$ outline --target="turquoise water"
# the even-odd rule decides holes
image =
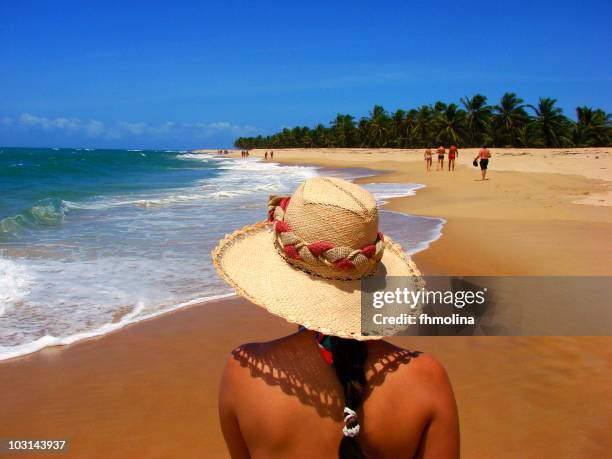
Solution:
[[[0,148],[0,218],[0,237],[6,240],[7,234],[18,234],[23,231],[60,223],[68,211],[82,203],[105,196],[181,187],[189,183],[215,176],[219,173],[215,163],[208,164],[196,159],[186,161],[175,152],[155,151],[52,149]]]
[[[266,218],[266,204],[269,194],[290,194],[302,180],[321,173],[353,177],[360,171],[326,171],[306,166],[284,166],[251,158],[228,158],[215,155],[172,151],[155,151],[0,148],[0,360],[34,351],[50,345],[69,343],[115,330],[127,324],[208,299],[233,293],[216,275],[209,254],[223,235],[243,226]],[[380,225],[410,252],[418,251],[439,236],[442,220],[383,212]],[[373,184],[367,186],[379,200],[412,194],[420,186],[413,184]]]

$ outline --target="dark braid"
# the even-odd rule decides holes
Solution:
[[[364,367],[367,356],[367,347],[364,342],[350,339],[345,339],[337,337],[331,337],[332,344],[331,349],[333,357],[333,363],[338,378],[343,388],[345,400],[345,406],[354,411],[358,410],[363,401],[363,396],[365,388],[365,376]],[[344,435],[339,447],[339,459],[360,459],[365,457],[356,439]],[[354,427],[355,423],[349,423],[347,427]]]

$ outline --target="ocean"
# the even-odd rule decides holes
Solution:
[[[350,179],[372,173],[362,170],[326,170],[311,166],[286,166],[253,158],[235,158],[179,151],[71,149],[0,148],[0,360],[30,353],[51,345],[65,344],[111,332],[131,323],[204,301],[231,295],[232,291],[216,275],[209,254],[223,234],[265,218],[268,194],[290,194],[302,180],[317,175],[334,175]],[[389,234],[411,254],[421,250],[440,235],[444,220],[385,211],[380,213],[382,231]],[[388,198],[413,195],[423,185],[374,183],[366,186],[382,204]]]

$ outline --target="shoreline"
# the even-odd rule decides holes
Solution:
[[[426,186],[411,197],[395,199],[385,206],[385,210],[393,210],[411,214],[446,219],[443,235],[426,250],[415,255],[415,262],[420,266],[426,265],[431,269],[423,272],[432,275],[612,275],[612,268],[608,262],[612,257],[612,251],[606,241],[612,232],[612,211],[610,201],[575,204],[575,200],[612,191],[612,150],[604,148],[584,149],[584,156],[591,159],[589,168],[581,168],[585,158],[577,157],[576,149],[544,150],[535,153],[532,149],[491,149],[493,156],[487,182],[474,179],[480,172],[465,164],[470,163],[474,150],[460,151],[455,172],[440,171],[424,172],[421,150],[350,150],[342,149],[294,150],[275,149],[275,161],[287,164],[313,164],[325,167],[362,167],[368,163],[373,170],[387,172],[376,176],[375,182],[405,182],[420,183]],[[552,156],[565,151],[569,152],[556,172],[538,172],[542,165],[536,154]],[[516,156],[515,150],[532,154],[528,163],[524,155]],[[262,156],[265,150],[252,150],[252,156]],[[368,178],[354,180],[357,184],[368,182]],[[558,247],[566,247],[566,252],[559,252]],[[537,171],[527,172],[532,166]],[[584,175],[575,175],[580,170]]]
[[[7,356],[0,356],[0,365],[4,362],[9,362],[44,350],[48,348],[60,348],[103,337],[123,330],[131,326],[165,316],[191,307],[202,306],[225,299],[235,299],[240,298],[234,293],[215,295],[209,297],[196,299],[173,305],[167,309],[150,313],[134,320],[133,312],[125,315],[118,322],[108,323],[97,329],[91,331],[78,333],[65,337],[44,336],[33,342],[20,346]],[[327,167],[314,164],[301,164],[302,166],[315,168],[318,170],[331,172],[343,171],[339,175],[357,183],[372,183],[370,180],[384,175],[390,171],[378,171],[370,168],[334,167]],[[433,239],[428,239],[419,244],[418,252],[424,250],[441,237],[440,227],[438,233]],[[417,190],[425,186],[421,184],[414,184],[419,186],[407,196],[384,198],[391,200],[414,196]],[[385,207],[386,211],[405,215],[405,213],[391,210]],[[351,177],[353,172],[367,175],[358,175]],[[381,207],[386,206],[391,201],[385,201]],[[423,218],[436,218],[425,216]],[[282,166],[282,163],[276,163]]]
[[[10,437],[68,438],[72,442],[66,457],[139,457],[156,455],[166,457],[228,457],[216,416],[216,396],[223,362],[231,349],[244,342],[269,340],[295,331],[296,327],[237,297],[186,306],[151,319],[130,324],[116,332],[0,362],[0,404],[5,415],[0,420],[0,431]],[[512,457],[528,454],[532,457],[601,457],[612,447],[606,427],[612,420],[607,406],[612,400],[609,390],[610,337],[393,337],[394,344],[431,353],[444,364],[453,384],[459,408],[462,437],[462,457]],[[368,156],[374,170],[387,170],[373,181],[424,183],[426,187],[412,196],[391,199],[384,209],[447,219],[440,238],[413,258],[425,274],[523,274],[526,266],[531,276],[553,271],[585,275],[601,272],[611,275],[605,262],[611,252],[603,244],[612,227],[609,207],[571,204],[564,193],[594,185],[591,179],[511,171],[500,173],[493,168],[491,181],[477,184],[505,186],[481,202],[473,201],[472,169],[466,168],[450,181],[446,172],[422,180],[421,161],[379,160],[376,152]],[[495,232],[497,244],[473,236],[481,228]],[[562,244],[568,253],[548,258]],[[346,165],[348,161],[322,158],[324,162]],[[276,160],[285,160],[283,150],[275,150]],[[537,195],[530,204],[524,194]],[[507,196],[503,189],[513,190],[517,195]],[[515,239],[516,232],[532,237]],[[478,215],[485,208],[488,218]],[[374,178],[364,176],[358,183]],[[564,266],[566,260],[578,261]]]

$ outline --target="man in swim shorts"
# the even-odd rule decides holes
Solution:
[[[479,151],[478,155],[475,157],[475,161],[479,159],[479,161],[481,172],[481,180],[487,180],[486,176],[489,160],[491,156],[489,149],[484,145]]]
[[[452,145],[449,149],[448,156],[449,163],[448,164],[448,169],[449,171],[454,170],[455,163],[455,159],[458,155],[458,150],[456,146]]]
[[[444,146],[440,145],[437,150],[438,157],[437,164],[437,169],[435,170],[443,170],[444,168],[444,162],[445,150]]]

